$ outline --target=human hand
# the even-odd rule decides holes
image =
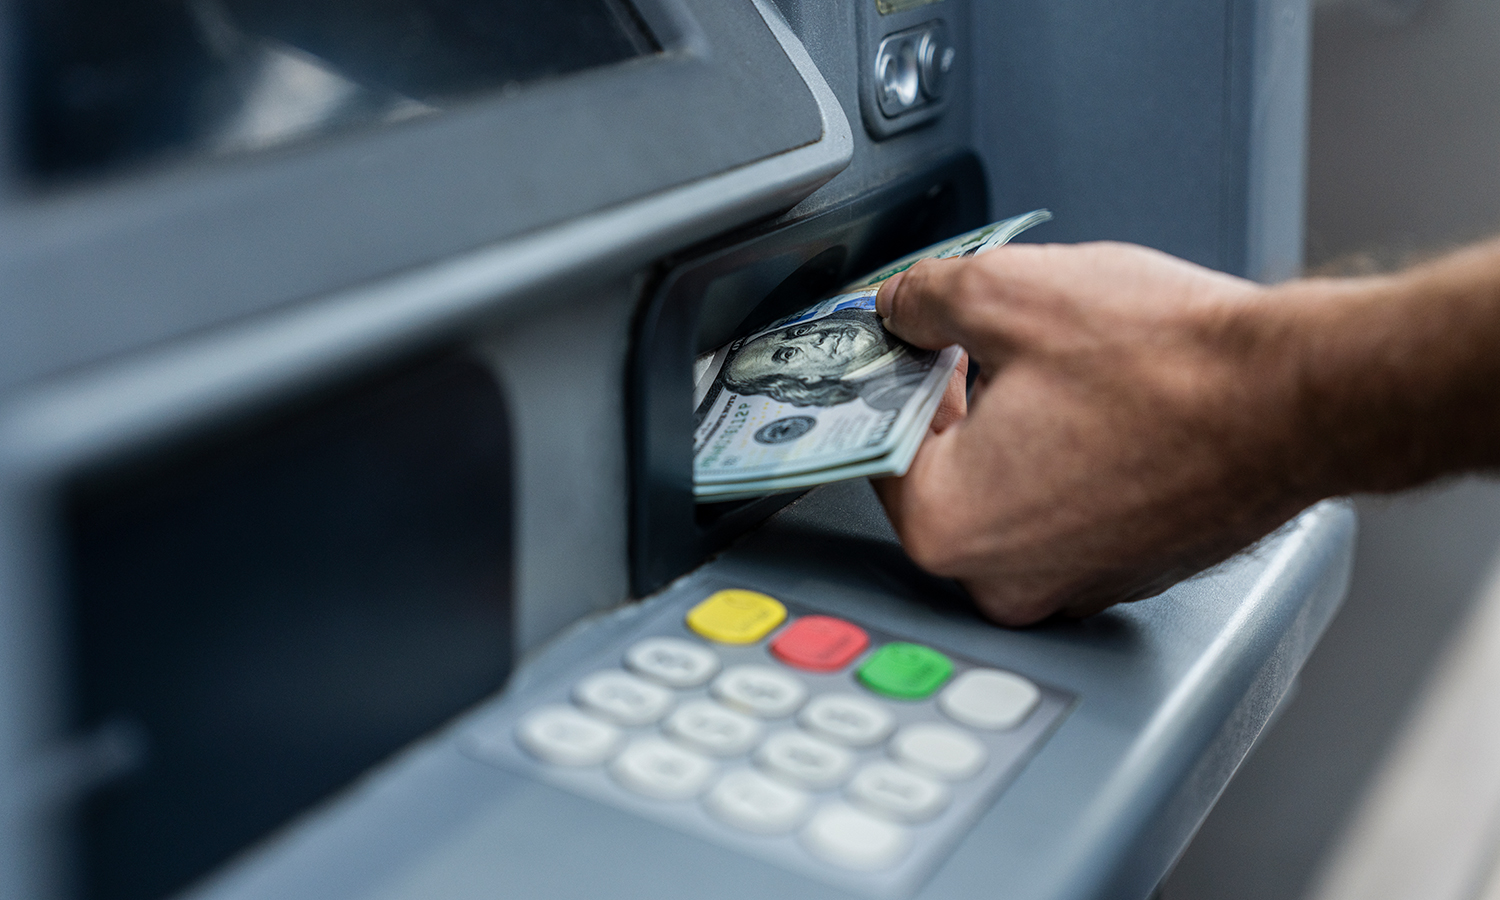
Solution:
[[[959,579],[988,617],[1008,626],[1035,622],[1057,611],[1084,616],[1117,602],[1147,597],[1220,560],[1274,528],[1319,496],[1303,484],[1296,454],[1296,377],[1280,348],[1274,317],[1260,316],[1271,290],[1137,246],[1103,243],[1074,246],[1009,245],[975,257],[922,262],[881,287],[877,307],[892,333],[929,350],[960,343],[981,370],[967,413],[952,396],[905,477],[876,484],[894,525],[913,560],[935,574]]]

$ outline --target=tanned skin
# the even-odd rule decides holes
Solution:
[[[905,477],[876,484],[903,544],[919,566],[962,582],[987,616],[1004,625],[1025,625],[1059,612],[1077,616],[1151,595],[1236,553],[1319,499],[1355,492],[1400,490],[1451,474],[1500,468],[1500,240],[1395,275],[1345,279],[1304,279],[1269,287],[1215,272],[1143,247],[1122,244],[1012,245],[970,258],[924,261],[881,287],[877,306],[891,332],[922,348],[962,345],[981,373],[966,409],[962,375],[955,376],[930,434]]]

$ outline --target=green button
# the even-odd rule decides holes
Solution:
[[[948,680],[953,672],[953,664],[948,657],[930,648],[912,643],[896,642],[884,646],[871,655],[858,671],[858,679],[873,691],[896,699],[917,700],[929,696]]]

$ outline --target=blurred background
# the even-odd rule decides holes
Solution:
[[[1164,900],[1491,898],[1499,896],[1500,798],[1493,770],[1500,769],[1500,658],[1495,571],[1500,553],[1500,481],[1467,478],[1396,498],[1360,498],[1361,530],[1351,594],[1301,676],[1300,688],[1248,760],[1161,891]],[[1312,272],[1377,272],[1500,231],[1500,6],[1493,0],[1320,0],[1314,22],[1306,259]]]

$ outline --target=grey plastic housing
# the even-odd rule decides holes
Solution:
[[[69,897],[70,866],[64,815],[80,786],[72,767],[78,745],[69,725],[68,571],[63,503],[70,480],[99,467],[167,452],[203,433],[298,404],[332,385],[386,370],[419,355],[457,350],[482,361],[502,387],[511,438],[513,629],[516,652],[534,646],[586,613],[620,604],[627,596],[623,369],[641,276],[657,259],[795,205],[849,164],[853,144],[846,115],[806,51],[773,7],[662,3],[649,6],[676,15],[692,54],[625,70],[622,81],[603,68],[538,88],[579,94],[563,108],[609,106],[622,86],[655,64],[688,93],[699,88],[693,66],[734,66],[744,87],[779,83],[768,117],[788,112],[791,131],[766,127],[770,145],[734,141],[734,103],[718,108],[721,128],[693,119],[679,134],[720,144],[723,168],[655,168],[664,180],[612,179],[608,166],[590,169],[601,181],[558,166],[546,177],[573,185],[556,196],[561,206],[494,203],[489,190],[524,190],[526,182],[493,174],[539,162],[531,152],[491,157],[512,112],[533,103],[524,94],[427,122],[447,137],[401,127],[215,165],[190,166],[33,198],[11,183],[0,212],[0,287],[5,373],[0,379],[0,630],[10,643],[0,658],[0,895],[31,900]],[[443,166],[443,155],[468,148],[489,161],[482,168]],[[638,134],[646,149],[674,130]]]
[[[645,0],[640,12],[664,48],[663,52],[475,100],[446,113],[237,158],[195,160],[61,189],[33,193],[23,181],[0,182],[0,287],[16,314],[0,332],[0,385],[8,385],[368,280],[416,267],[693,182],[820,141],[827,131],[819,105],[753,5],[692,0]]]
[[[1271,283],[1297,275],[1302,260],[1311,24],[1309,0],[1238,2],[1163,1],[1144,11],[1105,0],[1064,0],[1052,3],[977,3],[971,33],[976,147],[985,159],[995,203],[1002,209],[1050,208],[1058,217],[1047,241],[1121,240],[1142,243],[1207,266]]]
[[[956,587],[921,573],[901,553],[867,484],[853,483],[817,489],[715,562],[644,602],[586,621],[519,669],[507,693],[384,768],[267,849],[190,896],[194,900],[343,900],[347,898],[481,900],[499,892],[518,897],[649,896],[663,898],[849,898],[848,891],[472,758],[462,748],[469,728],[526,711],[581,667],[611,665],[631,634],[661,612],[722,583],[815,598],[820,610],[1019,672],[1077,696],[1076,706],[926,880],[902,891],[902,896],[950,900],[1003,896],[1011,900],[1145,898],[1154,889],[1271,717],[1344,595],[1350,566],[1355,517],[1347,503],[1322,503],[1239,557],[1156,598],[1120,607],[1085,621],[1056,621],[1025,630],[1002,630],[980,619]]]
[[[604,174],[524,152],[517,160],[484,149],[502,132],[509,100],[400,130],[33,196],[10,178],[0,200],[0,635],[0,896],[44,900],[63,897],[64,849],[53,842],[67,672],[58,635],[68,574],[58,543],[58,491],[74,473],[133,454],[148,454],[419,354],[457,346],[484,359],[503,391],[510,426],[516,652],[525,654],[508,697],[606,649],[653,599],[631,605],[628,371],[642,304],[664,261],[677,262],[871,195],[902,177],[969,150],[982,158],[992,217],[1045,204],[1060,216],[1037,240],[1134,239],[1242,274],[1285,271],[1301,241],[1299,103],[1305,99],[1306,2],[1169,2],[1146,13],[1097,0],[997,4],[945,0],[882,20],[872,3],[762,0],[738,35],[771,34],[772,68],[748,84],[780,88],[778,53],[794,67],[796,82],[771,105],[811,96],[818,127],[808,142],[720,171],[616,195]],[[1081,697],[1080,705],[922,889],[921,896],[1146,897],[1267,721],[1337,602],[1354,524],[1346,508],[1321,506],[1254,552],[1157,598],[1084,622],[1005,632],[980,621],[952,586],[923,577],[898,553],[865,486],[820,488],[709,565],[712,577],[818,592],[827,608],[1032,673]],[[823,886],[460,757],[443,730],[386,763],[201,887],[238,897],[691,896],[836,896]],[[942,116],[884,140],[860,126],[860,71],[870,35],[899,18],[941,15],[962,52]],[[505,180],[534,162],[563,191],[514,208],[491,202],[528,182]],[[577,109],[619,98],[609,69],[588,74]],[[549,866],[575,844],[587,853]],[[775,127],[747,115],[744,128]]]

